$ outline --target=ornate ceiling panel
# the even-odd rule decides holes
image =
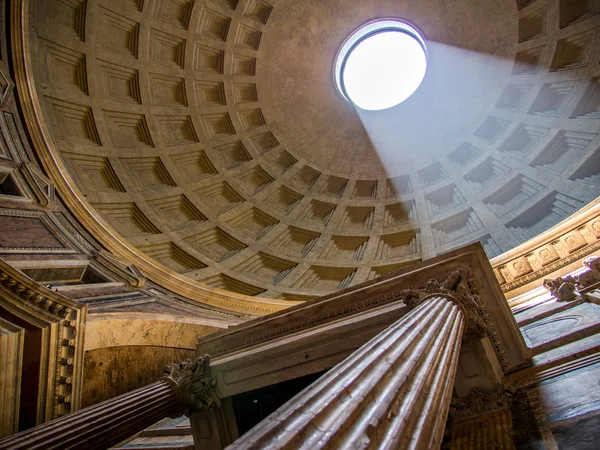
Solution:
[[[595,198],[600,191],[600,16],[593,3],[544,0],[529,2],[464,0],[459,2],[338,1],[186,0],[54,0],[29,3],[28,53],[41,113],[54,149],[68,171],[70,189],[78,189],[97,214],[133,248],[193,282],[244,295],[302,301],[353,285],[473,241],[482,241],[490,257],[497,256],[558,223]],[[369,19],[388,16],[403,17],[419,26],[430,44],[430,72],[414,98],[388,112],[360,116],[336,93],[331,72],[336,51],[346,35]]]

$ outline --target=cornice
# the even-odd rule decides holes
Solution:
[[[564,221],[538,236],[495,258],[490,261],[503,292],[509,293],[561,270],[592,254],[600,249],[600,197]]]
[[[302,332],[332,321],[353,316],[393,302],[402,302],[409,308],[413,308],[431,296],[441,296],[458,305],[465,313],[467,324],[465,337],[481,338],[488,336],[494,348],[499,362],[505,371],[510,365],[510,360],[505,347],[493,321],[479,295],[479,290],[469,272],[463,268],[420,283],[407,286],[399,289],[392,284],[385,294],[375,295],[363,294],[359,296],[350,291],[341,295],[335,302],[320,304],[316,301],[302,309],[313,309],[310,313],[306,311],[287,315],[284,321],[275,320],[266,327],[261,327],[262,333],[255,328],[235,333],[235,329],[221,333],[200,343],[198,349],[209,354],[214,358],[220,357],[294,333]]]

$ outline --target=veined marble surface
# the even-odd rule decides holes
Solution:
[[[222,326],[209,321],[196,318],[186,318],[162,314],[123,313],[92,315],[86,326],[85,347],[86,351],[99,348],[140,345],[195,349],[198,337],[218,331]]]

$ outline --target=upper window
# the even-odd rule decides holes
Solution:
[[[396,20],[381,20],[367,24],[349,36],[340,49],[335,62],[335,80],[339,91],[346,100],[363,110],[380,110],[390,108],[403,102],[415,92],[424,78],[427,64],[427,52],[424,39],[414,27],[404,22]]]

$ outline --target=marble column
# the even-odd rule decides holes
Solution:
[[[46,423],[0,441],[0,448],[9,450],[58,449],[74,448],[105,449],[152,425],[161,419],[173,414],[180,406],[177,384],[169,379],[162,379],[144,387]]]
[[[0,441],[0,448],[8,450],[59,449],[106,449],[132,436],[166,417],[177,417],[183,414],[191,415],[194,411],[207,410],[219,404],[213,392],[215,380],[210,376],[209,365],[210,358],[206,356],[192,361],[169,365],[166,370],[167,376],[144,387],[46,423],[14,435]]]
[[[235,442],[227,449],[320,449],[324,448],[431,449],[439,448],[443,436],[455,378],[461,343],[467,324],[467,312],[472,305],[466,305],[447,295],[434,294],[419,300],[411,311],[356,351]]]

